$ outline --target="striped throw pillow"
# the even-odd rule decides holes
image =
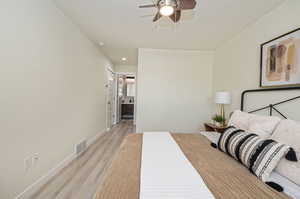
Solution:
[[[218,142],[218,149],[226,153],[240,162],[245,166],[255,175],[260,179],[265,182],[268,178],[271,173],[275,168],[281,159],[289,152],[290,148],[289,146],[275,142],[274,140],[267,140],[260,138],[257,134],[249,133],[231,126],[227,128],[220,138]]]
[[[264,182],[268,179],[271,173],[279,163],[280,160],[289,152],[290,148],[290,147],[284,144],[278,143],[276,141],[272,140],[264,140],[264,141],[260,143],[255,152],[251,158],[250,163],[250,171],[254,174],[260,179]]]
[[[231,126],[232,127],[228,127],[221,136],[218,143],[218,148],[222,151],[226,153],[232,157],[238,160],[238,157],[236,153],[236,149],[240,142],[240,140],[244,139],[247,135],[244,131]]]
[[[254,134],[250,134],[247,139],[243,140],[239,149],[238,150],[238,160],[244,165],[248,168],[250,169],[250,161],[252,157],[256,151],[258,147],[263,141],[264,140],[258,137],[258,136]]]

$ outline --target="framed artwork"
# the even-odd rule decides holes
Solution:
[[[300,85],[300,28],[283,35],[276,38],[261,45],[261,59],[260,82],[260,87],[278,87],[287,86]]]

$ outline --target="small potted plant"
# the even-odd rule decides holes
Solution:
[[[215,125],[219,127],[225,126],[225,122],[226,120],[223,116],[219,115],[215,114],[217,115],[214,115],[212,119]]]

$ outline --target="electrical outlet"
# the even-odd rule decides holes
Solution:
[[[27,173],[29,171],[32,166],[32,157],[29,157],[25,159],[24,162],[24,169]]]
[[[35,166],[36,166],[40,159],[40,157],[38,153],[37,153],[33,155],[32,158],[32,165]]]
[[[75,151],[77,155],[81,155],[87,148],[87,142],[88,141],[84,140],[83,141],[76,145],[75,147]]]

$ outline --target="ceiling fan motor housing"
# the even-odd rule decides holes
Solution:
[[[168,6],[176,7],[177,5],[177,1],[175,0],[160,0],[158,4],[159,4],[159,7]]]

